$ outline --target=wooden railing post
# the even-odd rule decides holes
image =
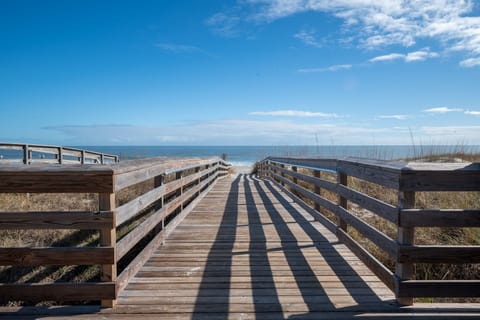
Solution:
[[[317,186],[314,186],[314,193],[320,196],[321,196],[321,188]],[[314,170],[313,173],[315,178],[321,178],[321,171],[319,170]],[[319,204],[315,202],[314,204],[314,208],[315,210],[320,212],[320,208],[321,208]]]
[[[298,173],[298,168],[296,166],[292,166],[292,171],[296,173],[297,171]],[[298,184],[298,179],[295,177],[293,177],[293,182],[296,184]]]
[[[116,228],[115,197],[115,193],[99,193],[99,211],[114,211],[112,227],[107,229],[100,229],[100,245],[106,247],[113,247],[114,251],[113,252],[114,257],[113,258],[114,264],[101,265],[101,282],[115,282],[117,277],[116,258]],[[101,307],[111,308],[115,306],[116,302],[116,296],[114,299],[102,300],[101,303]]]
[[[398,231],[397,240],[398,245],[414,245],[414,227],[398,227]],[[401,280],[411,280],[414,275],[414,265],[411,263],[400,263],[396,260],[396,270],[395,275]],[[415,192],[411,191],[406,192],[401,190],[398,195],[398,205],[399,209],[411,209],[415,207]],[[398,286],[396,289],[397,302],[402,305],[413,305],[413,298],[407,297],[398,298]]]
[[[24,154],[24,158],[23,160],[24,164],[30,164],[31,154],[30,149],[29,151],[29,147],[28,145],[24,145],[23,148]]]
[[[58,147],[58,163],[61,164],[63,163],[63,149],[62,147]]]
[[[348,177],[345,173],[338,172],[337,177],[337,183],[346,186],[348,185]],[[344,197],[338,195],[338,205],[346,209],[348,208],[348,200]],[[339,219],[339,227],[347,233],[348,225],[343,219]]]

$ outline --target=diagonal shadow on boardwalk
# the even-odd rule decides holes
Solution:
[[[210,302],[209,292],[212,288],[212,283],[208,281],[208,276],[216,271],[217,267],[216,258],[219,254],[231,255],[226,257],[222,261],[225,268],[225,277],[230,279],[232,266],[232,256],[234,245],[236,238],[236,228],[231,228],[231,221],[236,221],[238,216],[238,200],[239,186],[242,176],[240,175],[232,182],[230,191],[227,197],[225,208],[216,237],[208,255],[204,271],[204,275],[200,284],[193,312],[192,319],[204,319],[201,313],[207,312],[212,310],[204,310],[205,306]],[[228,318],[229,308],[230,284],[226,281],[221,290],[223,294],[217,295],[217,302],[215,312],[219,315],[225,315],[225,318]]]
[[[257,180],[252,180],[253,184],[261,199],[261,204],[268,210],[266,210],[280,239],[280,249],[284,254],[291,271],[296,280],[297,286],[304,301],[310,311],[314,311],[319,303],[319,297],[326,298],[322,302],[322,309],[332,309],[335,307],[328,298],[328,296],[318,279],[314,271],[301,251],[301,247],[297,245],[297,239],[295,235],[290,229],[288,225],[276,208],[272,201],[261,187]],[[248,192],[251,192],[250,187],[248,187]],[[293,216],[296,214],[289,212]],[[295,221],[299,218],[295,216]],[[301,269],[297,268],[301,266]]]
[[[265,304],[260,304],[257,302],[266,296],[272,297],[267,307],[269,312],[282,312],[282,307],[278,297],[278,293],[275,287],[275,282],[267,253],[267,240],[258,209],[256,205],[247,205],[249,237],[249,254],[251,282],[251,288],[253,297],[255,312],[257,314],[266,311]],[[255,202],[249,181],[246,175],[244,181],[245,197],[246,203],[254,204]],[[258,280],[256,276],[257,271],[256,266],[261,267],[262,274],[260,275],[261,281]]]
[[[364,309],[367,310],[384,309],[393,306],[391,301],[382,301],[378,296],[362,278],[350,265],[341,254],[334,250],[329,250],[330,254],[326,255],[322,254],[323,246],[316,246],[318,253],[324,257],[326,262],[333,271],[338,272],[338,267],[340,264],[342,272],[336,275],[342,282],[349,294],[358,305],[351,309],[356,310]],[[286,209],[296,222],[311,239],[328,243],[328,240],[297,210],[277,189],[273,187],[271,182],[266,180],[259,180],[254,177],[254,183],[265,206],[269,206],[269,213],[275,221],[274,224],[278,231],[282,236],[286,235],[294,237],[273,205],[272,199],[268,197],[266,192],[270,193],[276,201],[280,203],[282,207]],[[304,270],[300,274],[293,269],[295,276],[304,276]],[[306,288],[302,287],[303,282],[298,282],[300,290],[303,292]],[[350,308],[340,308],[344,311]],[[309,308],[312,311],[316,310],[314,305],[313,309]],[[289,265],[293,268],[293,263]]]

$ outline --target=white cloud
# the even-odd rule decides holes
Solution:
[[[305,44],[311,46],[319,48],[323,46],[322,43],[317,40],[315,31],[311,30],[301,30],[301,31],[295,34],[294,37],[300,40]]]
[[[331,14],[344,20],[345,37],[349,38],[353,37],[359,46],[371,49],[392,45],[398,45],[409,47],[415,45],[418,39],[434,39],[447,50],[463,51],[472,57],[461,62],[464,67],[480,66],[480,16],[472,16],[476,3],[472,0],[427,0],[423,1],[413,0],[271,0],[249,0],[245,2],[254,6],[253,18],[259,21],[269,22],[299,13],[310,11],[317,11]],[[407,58],[413,61],[424,58],[421,56],[414,55]]]
[[[438,113],[442,114],[452,112],[461,112],[464,110],[460,108],[436,107],[433,107],[435,108],[431,108],[423,110],[423,112],[430,113]]]
[[[391,61],[391,60],[404,59],[405,57],[405,55],[396,53],[391,53],[391,54],[379,56],[373,58],[368,61],[372,62]]]
[[[473,67],[480,66],[480,57],[476,58],[471,58],[464,60],[460,62],[460,66],[467,68]]]
[[[307,111],[293,110],[279,110],[275,111],[264,111],[250,112],[249,115],[264,116],[273,116],[296,117],[311,118],[313,117],[334,118],[338,117],[338,115],[334,113],[311,112]]]
[[[368,61],[371,62],[377,62],[397,60],[403,60],[406,62],[424,61],[425,60],[429,58],[435,58],[439,56],[439,54],[435,52],[431,52],[428,48],[423,50],[407,53],[408,54],[393,53],[386,55],[378,56],[373,58]]]
[[[480,116],[480,111],[472,111],[468,110],[468,111],[463,112],[467,115]]]
[[[350,64],[343,64],[339,65],[333,65],[328,67],[318,68],[309,68],[299,69],[298,72],[303,73],[310,73],[329,72],[334,72],[342,70],[347,70],[352,68],[352,65]]]
[[[409,118],[411,118],[407,115],[400,114],[398,115],[381,115],[377,118],[384,119],[392,119],[401,120],[405,120]]]

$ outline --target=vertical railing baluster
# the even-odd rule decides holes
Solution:
[[[337,183],[341,185],[347,186],[348,184],[348,176],[342,172],[338,172],[337,177]],[[343,208],[347,209],[348,207],[348,200],[340,195],[338,195],[338,205]],[[339,218],[339,227],[347,233],[348,225],[344,220]]]
[[[319,186],[315,185],[314,188],[314,193],[320,196],[321,196],[321,189]],[[321,178],[321,171],[319,170],[313,170],[313,174],[315,178]],[[314,202],[314,208],[315,210],[320,212],[320,205],[316,202]]]
[[[397,259],[395,273],[398,279],[402,281],[405,280],[411,280],[414,275],[414,267],[413,263],[399,263]],[[398,206],[399,210],[404,209],[411,209],[415,207],[415,192],[411,191],[399,191],[398,196]],[[398,227],[397,241],[398,245],[414,245],[414,231],[415,231],[413,227]],[[409,297],[398,297],[399,294],[397,286],[396,292],[397,302],[402,305],[413,305],[413,298]]]
[[[100,245],[104,247],[113,247],[113,264],[101,265],[101,282],[115,282],[117,277],[116,258],[116,230],[115,193],[99,193],[99,211],[114,211],[112,225],[109,229],[100,229]],[[116,302],[116,295],[113,299],[103,300],[101,302],[102,307],[111,308],[115,306]]]

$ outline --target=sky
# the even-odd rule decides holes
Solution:
[[[250,0],[147,1],[45,0],[39,1],[0,0],[0,141],[63,145],[345,145],[480,144],[480,0]]]

